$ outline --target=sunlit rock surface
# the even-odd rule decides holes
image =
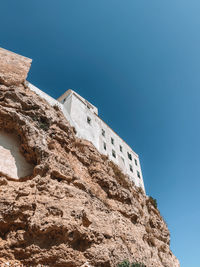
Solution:
[[[179,262],[170,250],[170,234],[168,228],[159,211],[149,197],[145,195],[143,191],[135,186],[128,177],[123,174],[118,167],[105,156],[99,153],[92,143],[76,137],[74,130],[70,125],[59,108],[51,106],[23,84],[15,86],[8,86],[0,80],[0,130],[14,133],[20,139],[20,149],[25,159],[34,166],[33,174],[27,179],[16,181],[8,179],[6,175],[0,175],[0,263],[10,261],[10,266],[14,262],[23,266],[81,267],[85,266],[100,267],[115,267],[125,259],[144,263],[146,267],[180,267]],[[6,136],[2,136],[1,151],[8,157],[12,156],[12,144],[10,149],[5,147]],[[0,153],[1,162],[6,164],[4,156]],[[15,163],[12,158],[10,167]]]
[[[6,133],[1,131],[0,134],[0,174],[4,174],[6,176],[10,178],[17,179],[31,175],[33,171],[33,166],[26,161],[24,157],[20,152],[20,143],[16,136],[13,134]]]
[[[28,58],[18,55],[12,52],[6,50],[2,48],[0,48],[0,83],[2,83],[8,86],[11,85],[17,85],[24,82],[26,78],[31,65],[32,60]]]

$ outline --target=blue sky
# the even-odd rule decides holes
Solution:
[[[100,115],[140,156],[147,194],[157,199],[159,208],[169,227],[171,234],[171,249],[181,262],[181,267],[199,267],[200,213],[199,205],[200,201],[200,122],[200,15],[200,2],[196,0],[170,0],[166,1],[156,0],[61,0],[55,1],[49,0],[19,1],[1,0],[0,33],[0,46],[29,57],[33,59],[32,67],[29,75],[29,81],[55,98],[59,97],[67,88],[72,88],[99,108]]]

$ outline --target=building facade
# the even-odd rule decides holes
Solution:
[[[93,143],[93,144],[101,154],[107,155],[109,159],[119,166],[123,173],[128,175],[130,179],[134,182],[136,186],[141,187],[145,191],[142,173],[140,164],[139,157],[122,138],[119,137],[98,115],[98,109],[93,105],[74,91],[70,89],[66,91],[63,95],[56,100],[51,97],[36,87],[29,83],[29,88],[34,91],[49,102],[52,106],[53,105],[57,104],[60,108],[65,116],[72,126],[76,129],[78,137],[85,139]]]

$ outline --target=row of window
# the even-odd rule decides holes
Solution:
[[[140,173],[137,169],[137,177],[140,178],[141,178]],[[133,170],[132,165],[129,165],[131,173],[132,171],[133,173]]]
[[[112,151],[112,155],[115,159],[116,157],[116,153],[113,149]],[[133,168],[131,164],[129,164],[130,171],[133,172]],[[141,172],[137,171],[137,175],[139,179],[141,176],[140,177],[140,173]],[[106,151],[106,143],[104,143],[104,148]],[[124,163],[124,159],[122,156],[121,158],[123,161]]]
[[[132,160],[132,155],[128,152],[127,151],[127,155],[130,160]],[[102,129],[102,136],[106,137],[105,136],[105,131],[106,130]],[[120,152],[123,152],[123,148],[120,144],[119,146]],[[111,136],[111,144],[114,145],[114,140]],[[137,160],[135,159],[134,159],[136,167],[137,165]],[[107,149],[105,148],[106,146],[106,144],[104,142],[104,149]]]
[[[132,160],[132,156],[128,151],[127,153],[128,157],[131,161]],[[103,144],[104,150],[108,149],[107,148],[107,146],[105,142]],[[137,160],[138,159],[134,159],[135,165],[137,166],[138,165]],[[115,152],[114,153],[116,152],[113,150],[111,150]],[[120,145],[120,147],[121,147],[121,146]],[[121,149],[120,150],[121,152]]]
[[[89,117],[87,117],[87,123],[91,125],[91,118]],[[127,151],[127,155],[130,160],[132,160],[132,155],[128,152]],[[106,130],[102,129],[102,136],[106,137],[105,136],[105,131]],[[123,148],[120,144],[119,146],[120,152],[123,152]],[[114,145],[114,138],[111,137],[111,144]],[[137,160],[135,159],[134,159],[136,167],[137,165]],[[104,148],[106,151],[106,145],[104,142]]]
[[[131,159],[132,161],[132,155],[128,152],[127,151],[127,155],[130,161]],[[87,117],[87,122],[90,126],[91,124],[91,118],[89,117]],[[112,151],[112,155],[115,159],[116,157],[116,153],[113,149]],[[103,144],[104,150],[108,149],[107,148],[105,141]],[[102,136],[106,137],[105,136],[105,131],[106,130],[102,129]],[[133,168],[131,164],[129,164],[130,171],[133,172]],[[114,145],[114,138],[111,137],[111,144]],[[121,145],[119,145],[120,151],[121,152],[123,152],[123,149]],[[141,172],[137,171],[137,175],[139,179],[141,176],[140,177],[140,173]],[[134,159],[136,167],[138,165],[137,161],[138,160]],[[121,159],[124,161],[124,158]]]

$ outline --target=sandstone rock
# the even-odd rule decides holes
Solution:
[[[29,69],[31,65],[31,59],[21,56],[6,50],[2,48],[0,48],[0,83],[8,86],[11,85],[17,85],[24,82],[26,78],[29,71]]]
[[[0,131],[12,132],[18,137],[21,152],[26,160],[34,167],[33,173],[25,178],[15,182],[8,177],[1,175],[0,190],[0,258],[3,262],[18,263],[24,266],[78,267],[82,266],[101,267],[114,267],[125,259],[134,260],[144,263],[148,267],[176,267],[180,266],[178,261],[169,249],[170,235],[166,224],[158,211],[140,189],[136,188],[118,168],[104,156],[100,154],[90,142],[78,139],[75,135],[73,130],[60,111],[55,109],[22,84],[17,86],[10,86],[0,85]]]

